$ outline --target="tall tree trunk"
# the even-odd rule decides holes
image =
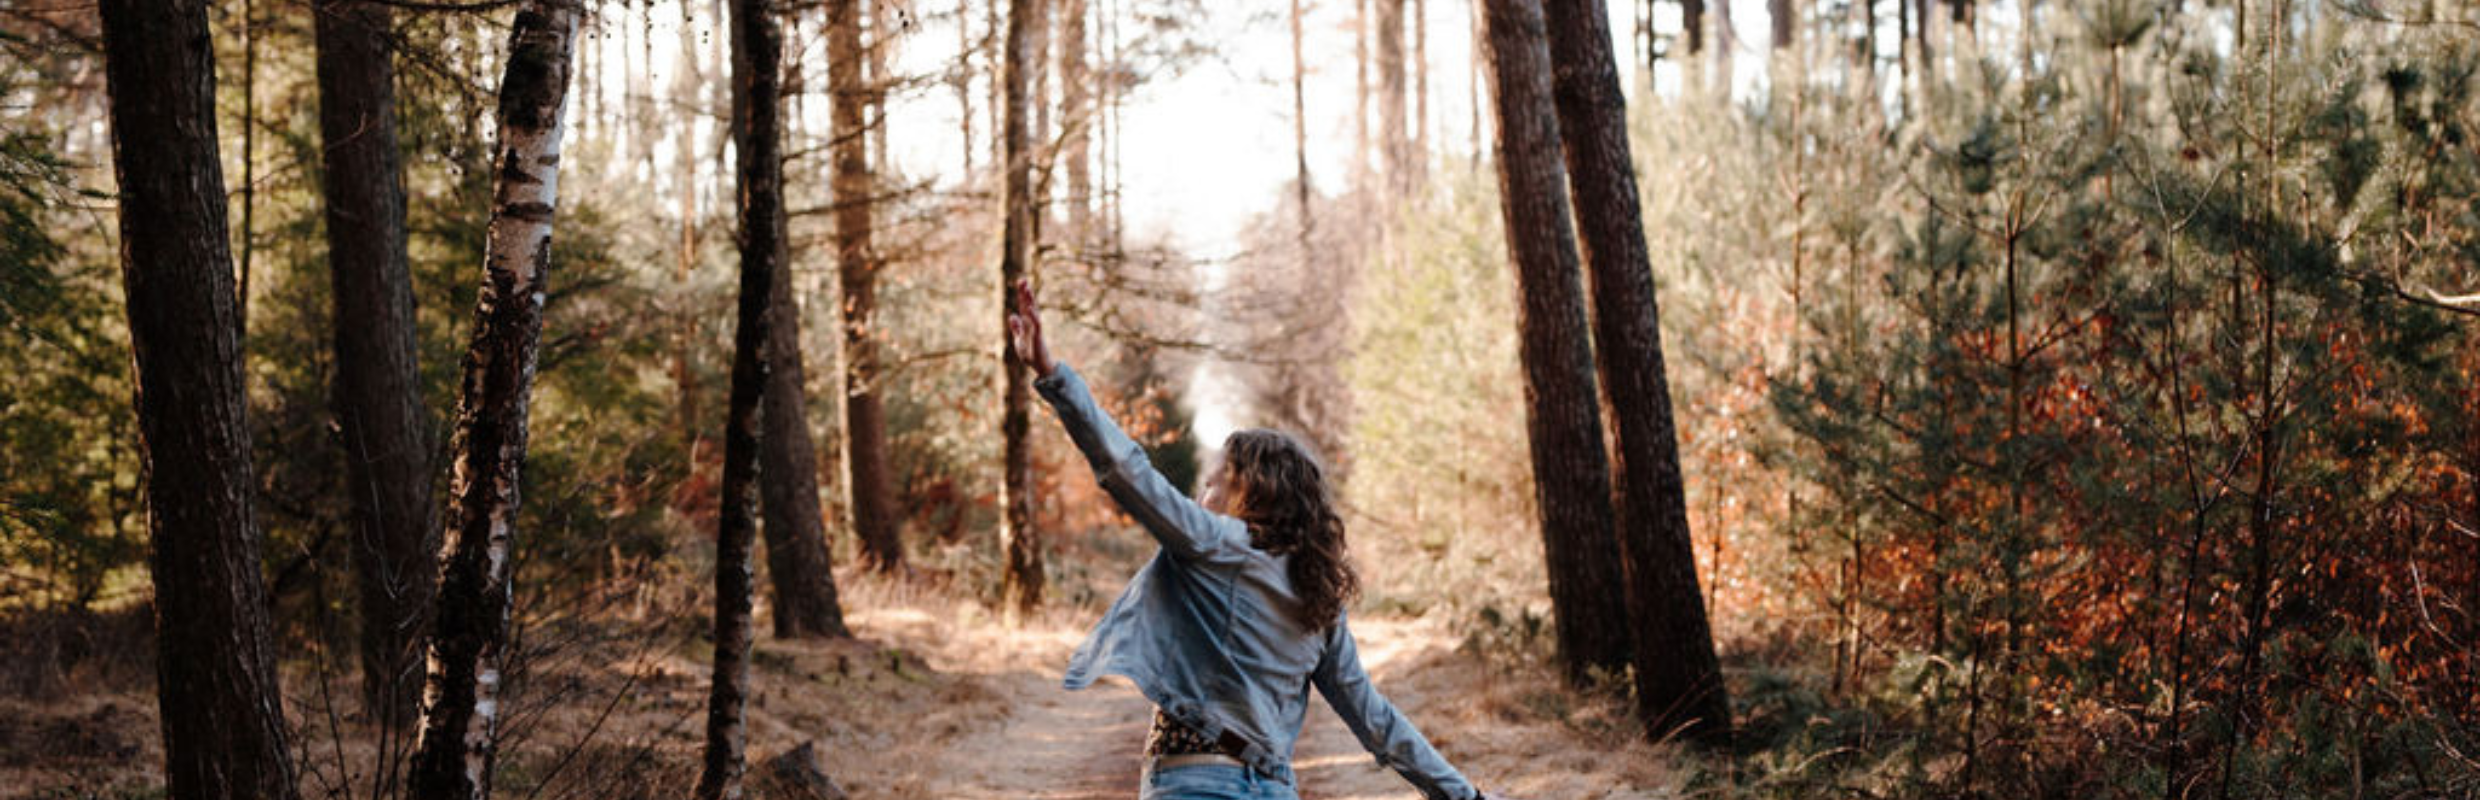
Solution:
[[[1055,145],[1050,61],[1052,0],[1021,0],[1031,7],[1033,13],[1028,34],[1028,55],[1025,67],[1030,79],[1027,104],[1031,114],[1028,138],[1035,162],[1040,165],[1033,189],[1036,216],[1046,215],[1050,201],[1050,177]],[[1034,247],[1040,249],[1038,237]]]
[[[1682,31],[1686,41],[1686,52],[1682,62],[1690,63],[1704,51],[1705,34],[1706,0],[1680,0],[1682,11]]]
[[[1733,22],[1733,8],[1729,0],[1715,0],[1711,6],[1711,40],[1713,45],[1714,65],[1708,82],[1717,89],[1726,101],[1731,91],[1735,71],[1734,58],[1736,51],[1736,29]]]
[[[1030,497],[1032,485],[1028,438],[1030,399],[1029,367],[1010,354],[1005,342],[1005,314],[1015,310],[1016,295],[1012,287],[1035,273],[1037,216],[1030,175],[1032,156],[1028,140],[1029,71],[1038,60],[1033,38],[1040,0],[1010,0],[1004,49],[1003,82],[1004,120],[1002,132],[1004,174],[1001,209],[1004,219],[998,286],[1001,297],[1001,429],[1003,450],[1001,543],[1005,561],[1002,576],[1002,593],[1012,613],[1032,610],[1042,599],[1044,577],[1038,532],[1033,527]]]
[[[1354,20],[1356,76],[1356,102],[1354,108],[1355,139],[1349,178],[1353,190],[1365,189],[1371,162],[1370,153],[1372,142],[1369,122],[1372,87],[1370,75],[1372,30],[1373,24],[1370,18],[1370,0],[1358,0]]]
[[[962,147],[962,177],[969,182],[975,166],[975,141],[973,121],[974,109],[972,99],[972,56],[975,50],[971,27],[972,0],[958,0],[956,14],[958,50],[955,78],[953,82],[959,109],[959,130]]]
[[[891,152],[888,142],[889,126],[886,111],[888,76],[888,59],[900,28],[891,28],[887,21],[889,0],[865,0],[867,13],[866,30],[867,46],[863,84],[866,101],[866,124],[871,140],[869,152],[873,171],[877,173],[892,173],[889,160]]]
[[[679,424],[687,459],[687,473],[697,474],[704,442],[695,363],[695,345],[701,337],[700,310],[696,308],[688,285],[698,257],[697,137],[700,92],[704,81],[700,74],[692,3],[680,2],[681,24],[679,47],[673,55],[674,80],[671,92],[671,102],[687,104],[693,111],[675,126],[675,188],[679,220],[674,281],[677,302],[681,302],[673,369],[678,399]]]
[[[99,6],[120,208],[121,255],[148,499],[149,569],[155,595],[158,694],[168,796],[177,800],[296,797],[260,565],[261,535],[254,517],[250,432],[247,424],[234,271],[226,222],[226,194],[217,152],[212,48],[204,0],[104,0]]]
[[[332,405],[339,420],[351,495],[353,539],[350,548],[358,594],[364,703],[385,730],[400,730],[414,718],[420,681],[419,645],[436,586],[437,528],[426,417],[421,392],[393,95],[392,8],[369,0],[322,0],[314,16],[324,160],[325,203],[334,309],[335,384]]]
[[[1917,49],[1921,82],[1925,88],[1927,76],[1936,74],[1932,66],[1936,52],[1932,45],[1931,31],[1934,15],[1934,0],[1914,0],[1913,35]]]
[[[1480,0],[1468,0],[1468,63],[1467,87],[1469,152],[1472,169],[1479,169],[1485,158],[1483,126],[1484,120],[1481,84],[1484,83],[1482,76],[1483,51]]]
[[[1416,183],[1413,160],[1407,128],[1405,21],[1405,0],[1376,0],[1376,43],[1381,156],[1384,164],[1386,187],[1392,199],[1398,201],[1410,195]]]
[[[831,148],[837,266],[842,296],[841,319],[843,333],[847,484],[854,527],[866,560],[878,570],[893,570],[903,565],[904,554],[899,535],[902,518],[890,488],[883,404],[879,390],[878,335],[874,324],[877,266],[872,248],[872,194],[875,182],[866,150],[868,87],[863,85],[864,54],[859,0],[829,0],[826,7],[832,111]]]
[[[764,259],[770,276],[769,302],[774,316],[767,329],[768,363],[761,412],[764,427],[759,478],[769,576],[774,595],[773,628],[777,638],[847,637],[824,531],[815,449],[808,422],[800,304],[795,293],[781,193],[780,162],[785,91],[778,81],[783,36],[766,10],[735,7],[734,36],[747,38],[748,53],[735,52],[735,152],[744,158],[777,158],[760,181],[743,176],[744,195],[762,188],[774,194],[763,198],[744,198],[742,259]],[[739,17],[752,16],[767,22],[762,36]],[[760,81],[758,86],[741,86],[741,80]],[[772,212],[752,217],[751,210]],[[761,122],[765,128],[743,130]]]
[[[1123,252],[1121,236],[1124,229],[1122,210],[1123,167],[1122,154],[1125,88],[1118,77],[1124,73],[1122,40],[1119,31],[1120,7],[1117,0],[1100,0],[1104,5],[1101,24],[1103,75],[1110,76],[1098,86],[1100,113],[1104,124],[1100,126],[1098,174],[1103,203],[1098,223],[1103,227],[1102,248],[1116,258]]]
[[[1412,141],[1414,155],[1424,174],[1429,156],[1432,131],[1430,107],[1429,74],[1426,0],[1412,0],[1409,9],[1411,16],[1413,49],[1410,61],[1413,78],[1412,90],[1415,126]]]
[[[241,162],[243,175],[239,191],[241,203],[237,297],[236,330],[246,339],[251,276],[255,250],[256,164],[256,139],[257,57],[259,41],[258,23],[253,4],[248,0],[242,0],[240,29],[243,58],[241,127],[242,131]]]
[[[631,160],[642,164],[644,172],[650,179],[657,171],[651,108],[653,93],[641,90],[624,95],[628,100]],[[648,87],[652,86],[653,66],[654,11],[652,3],[643,6],[638,26],[636,67],[631,71],[631,87]]]
[[[1001,171],[1006,169],[1006,143],[1003,130],[1006,110],[1006,83],[1005,76],[1006,66],[1004,22],[1001,11],[1003,0],[985,0],[984,9],[990,98],[988,104],[989,126],[992,131],[991,148],[991,160]]]
[[[1592,666],[1617,671],[1629,663],[1631,646],[1621,554],[1614,531],[1609,464],[1605,453],[1583,291],[1560,152],[1561,142],[1540,0],[1484,0],[1483,41],[1495,107],[1498,171],[1510,264],[1516,277],[1521,358],[1526,387],[1528,429],[1538,508],[1562,659],[1570,679],[1581,683]]]
[[[1912,78],[1917,75],[1917,66],[1914,61],[1916,52],[1910,32],[1912,27],[1911,0],[1895,0],[1897,23],[1897,57],[1896,61],[1898,98],[1905,116],[1909,115],[1911,96],[1909,89]]]
[[[1094,118],[1087,53],[1089,34],[1087,0],[1062,0],[1058,12],[1059,31],[1058,48],[1062,130],[1059,155],[1066,181],[1066,204],[1068,228],[1065,238],[1070,253],[1079,258],[1091,247],[1089,241],[1091,218],[1090,129]]]
[[[843,618],[818,495],[818,461],[808,422],[799,304],[795,296],[789,255],[784,249],[786,223],[780,217],[774,220],[744,220],[744,226],[773,225],[777,252],[768,258],[774,263],[770,298],[775,316],[768,332],[771,355],[762,404],[764,434],[759,477],[769,576],[773,592],[773,632],[779,638],[839,638],[851,635]]]
[[[753,637],[751,615],[753,587],[751,556],[759,503],[760,429],[765,412],[771,362],[782,352],[770,332],[783,305],[775,297],[787,283],[779,119],[782,39],[768,0],[733,0],[730,13],[732,132],[737,164],[741,255],[738,308],[717,531],[712,640],[714,645],[705,747],[695,797],[704,800],[742,797],[747,737],[745,707],[749,693],[749,656]],[[807,490],[814,500],[814,481]]]
[[[1697,575],[1651,269],[1627,134],[1626,113],[1602,0],[1548,0],[1545,7],[1555,79],[1558,120],[1593,304],[1599,375],[1617,426],[1618,449],[1612,466],[1621,492],[1619,540],[1628,568],[1629,617],[1633,621],[1638,709],[1650,736],[1681,730],[1708,742],[1727,739],[1730,728],[1729,708]]]
[[[1770,44],[1772,49],[1779,51],[1787,48],[1794,43],[1796,35],[1796,20],[1794,16],[1792,0],[1768,0],[1768,7],[1770,26]]]
[[[1296,242],[1304,259],[1308,257],[1314,228],[1313,223],[1311,175],[1306,155],[1305,80],[1303,0],[1290,0],[1290,22],[1292,62],[1293,126],[1296,168],[1295,183],[1297,224]]]
[[[598,120],[600,83],[598,53],[601,48],[599,43],[604,34],[600,17],[589,17],[581,21],[581,41],[585,43],[579,50],[577,72],[579,112],[579,134],[594,137],[600,133]]]
[[[560,0],[528,0],[517,8],[499,98],[495,190],[472,338],[462,363],[462,388],[453,446],[448,527],[440,558],[440,585],[432,635],[428,645],[420,731],[409,773],[410,796],[424,800],[487,797],[500,719],[498,697],[509,632],[512,554],[528,428],[530,396],[541,336],[563,130],[561,122],[580,7]]]

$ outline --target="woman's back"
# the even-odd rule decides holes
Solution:
[[[1380,763],[1395,769],[1430,798],[1468,798],[1478,794],[1370,684],[1340,610],[1328,618],[1303,609],[1338,606],[1334,585],[1303,587],[1297,558],[1340,558],[1339,548],[1319,553],[1302,541],[1279,542],[1271,551],[1258,546],[1283,536],[1252,536],[1248,525],[1194,503],[1153,469],[1143,451],[1102,413],[1075,371],[1062,365],[1034,385],[1058,414],[1107,493],[1164,546],[1130,582],[1071,660],[1064,684],[1080,690],[1105,673],[1126,676],[1168,717],[1209,741],[1254,773],[1292,785],[1290,761],[1312,687],[1319,691]]]

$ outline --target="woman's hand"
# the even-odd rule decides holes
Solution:
[[[1006,314],[1006,320],[1012,348],[1017,358],[1033,368],[1038,377],[1047,377],[1055,370],[1055,364],[1048,352],[1035,299],[1028,282],[1020,280],[1012,288],[1014,295],[1014,308]]]

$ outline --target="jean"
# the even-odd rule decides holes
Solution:
[[[1140,800],[1299,800],[1294,787],[1281,781],[1264,776],[1249,768],[1227,765],[1189,765],[1156,770],[1149,764],[1142,777]]]

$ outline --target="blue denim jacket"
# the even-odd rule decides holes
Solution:
[[[1211,739],[1231,731],[1250,744],[1241,759],[1260,773],[1294,784],[1290,763],[1313,686],[1379,763],[1395,770],[1431,800],[1464,800],[1478,793],[1370,683],[1344,618],[1322,632],[1300,625],[1292,613],[1298,603],[1287,576],[1288,557],[1256,550],[1242,521],[1210,512],[1181,493],[1153,468],[1144,452],[1098,407],[1079,375],[1063,363],[1034,386],[1055,411],[1108,494],[1162,545],[1157,553],[1135,576],[1074,654],[1064,678],[1066,689],[1084,689],[1102,674],[1121,674],[1169,716]]]

